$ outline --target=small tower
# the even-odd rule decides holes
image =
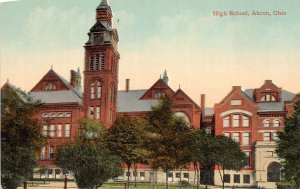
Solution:
[[[84,47],[85,51],[84,78],[84,94],[83,99],[84,105],[85,117],[89,117],[100,121],[104,123],[107,128],[113,123],[116,118],[116,113],[117,109],[116,104],[118,85],[118,65],[120,56],[118,52],[118,43],[119,39],[117,30],[112,28],[112,12],[111,8],[106,0],[102,0],[100,4],[96,9],[96,23],[91,28],[88,34],[89,38]]]
[[[79,67],[78,67],[75,78],[75,87],[78,91],[78,92],[82,93],[81,79],[82,79]]]
[[[168,86],[169,77],[168,79],[167,71],[165,69],[164,74],[162,79]]]

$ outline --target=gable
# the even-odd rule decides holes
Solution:
[[[200,108],[187,94],[180,89],[179,88],[173,96],[171,100],[172,100],[172,104],[174,107],[175,108],[195,108],[199,110],[200,110]]]
[[[66,90],[70,90],[68,86],[67,85],[66,81],[62,78],[56,73],[51,69],[52,70],[49,70],[47,74],[35,85],[31,91],[31,92],[40,91],[53,91]]]
[[[155,84],[150,87],[140,99],[141,100],[158,99],[163,95],[167,95],[170,99],[173,96],[174,92],[162,79],[159,79]]]
[[[265,80],[264,84],[259,88],[254,90],[254,92],[253,97],[256,102],[280,102],[281,100],[281,88],[277,87],[276,85],[272,83],[272,80]]]
[[[90,30],[92,32],[102,31],[106,31],[107,30],[105,26],[99,21],[98,20]]]

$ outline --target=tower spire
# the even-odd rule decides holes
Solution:
[[[102,0],[99,6],[109,6],[108,0]]]
[[[168,77],[166,69],[164,72],[163,78],[162,78],[164,82],[168,85],[169,78]]]

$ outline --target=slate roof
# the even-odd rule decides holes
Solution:
[[[205,116],[210,116],[214,115],[214,108],[205,108],[204,113],[205,111]]]
[[[117,112],[140,112],[151,111],[151,107],[156,105],[158,101],[159,100],[140,100],[140,99],[144,94],[147,90],[131,90],[127,92],[124,90],[120,91],[118,91],[118,99]]]
[[[282,89],[281,92],[281,102],[270,102],[258,103],[258,106],[259,112],[274,111],[284,111],[284,102],[288,101],[292,101],[295,96],[295,94],[288,91]],[[253,101],[254,101],[253,97],[253,93],[255,89],[247,89],[243,92]]]
[[[77,103],[82,104],[82,99],[78,96],[71,90],[62,90],[58,91],[45,91],[31,92],[29,93],[33,98],[41,100],[42,103]]]

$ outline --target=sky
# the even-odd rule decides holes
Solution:
[[[119,90],[123,90],[125,86],[125,79],[130,78],[130,89],[148,89],[156,82],[166,69],[168,73],[170,86],[175,92],[180,86],[196,103],[200,104],[200,94],[206,94],[207,105],[212,106],[222,100],[231,90],[232,86],[240,86],[244,89],[251,88],[259,88],[267,79],[273,81],[276,85],[294,93],[300,92],[300,21],[300,12],[298,0],[195,0],[109,0],[113,13],[113,27],[118,29],[120,58],[119,67]],[[10,83],[29,92],[51,68],[66,79],[70,79],[70,70],[80,68],[83,72],[84,58],[84,45],[88,38],[87,33],[95,22],[95,9],[100,4],[100,0],[21,0],[9,2],[0,3],[0,60],[1,86],[9,79]],[[248,12],[249,16],[229,16],[230,11]],[[253,11],[264,12],[269,12],[269,15],[252,16]],[[226,12],[227,16],[214,16],[214,11]],[[274,15],[277,11],[285,15]]]

